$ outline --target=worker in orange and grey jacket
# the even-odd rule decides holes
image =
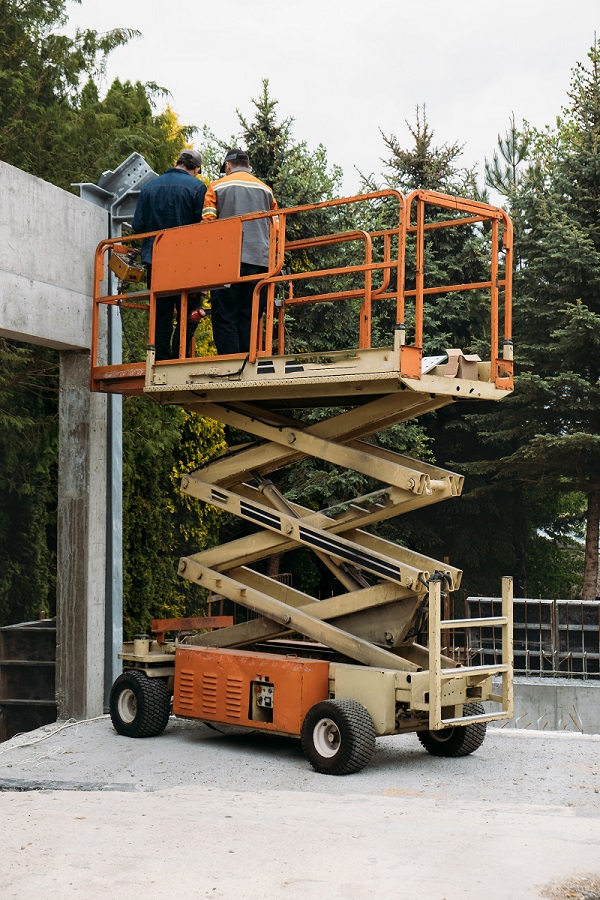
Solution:
[[[202,219],[206,221],[277,209],[277,205],[271,188],[251,174],[249,158],[246,152],[238,148],[227,150],[221,169],[224,176],[210,185],[205,196]],[[253,291],[257,281],[248,281],[211,291],[212,321],[214,341],[219,355],[249,352]],[[270,219],[266,217],[243,223],[242,249],[240,275],[244,276],[261,274],[268,270],[269,251]],[[261,307],[265,304],[262,298]]]

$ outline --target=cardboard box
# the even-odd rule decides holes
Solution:
[[[463,379],[478,381],[478,363],[482,361],[478,354],[464,354],[462,350],[454,348],[445,350],[448,358],[444,374],[446,377],[453,378],[457,377]]]

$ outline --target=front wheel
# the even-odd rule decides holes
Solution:
[[[112,687],[110,697],[110,715],[115,730],[122,735],[135,738],[152,737],[161,734],[168,723],[171,697],[166,680],[162,678],[149,678],[141,670],[130,670],[125,672],[116,679]]]
[[[344,699],[323,701],[312,707],[307,714],[302,727],[301,736],[302,749],[306,757],[316,771],[323,774],[340,775],[352,774],[364,768],[371,758],[375,745],[375,732],[372,720],[366,708],[356,701]]]
[[[422,746],[431,754],[440,757],[461,757],[471,754],[481,746],[486,734],[486,722],[476,722],[463,726],[456,726],[436,731],[421,731],[416,734]],[[464,705],[463,714],[467,716],[479,715],[485,712],[483,705],[479,703],[473,703]]]

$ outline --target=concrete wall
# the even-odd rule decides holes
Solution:
[[[94,248],[108,234],[108,219],[105,211],[71,194],[0,161],[0,192],[2,216],[0,220],[0,335],[6,337],[61,349],[89,350],[91,334],[91,297]]]
[[[95,247],[108,233],[107,213],[86,201],[0,162],[0,199],[2,210],[0,225],[0,336],[60,349],[58,535],[57,644],[57,695],[59,716],[83,718],[101,714],[104,706],[105,602],[106,593],[107,397],[89,392],[93,267]]]
[[[573,679],[543,678],[532,678],[516,677],[514,685],[515,707],[514,719],[509,723],[499,722],[497,726],[532,730],[571,731],[589,734],[600,734],[600,681]]]

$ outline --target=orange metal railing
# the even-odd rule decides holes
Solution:
[[[457,198],[431,191],[415,191],[406,198],[403,221],[405,235],[414,234],[416,242],[415,265],[415,289],[398,291],[398,322],[405,321],[405,298],[415,297],[415,347],[423,349],[424,300],[427,295],[486,289],[490,291],[490,357],[492,365],[492,381],[499,386],[512,386],[512,301],[513,233],[512,222],[504,210],[483,203]],[[490,279],[486,281],[425,287],[425,235],[435,229],[470,227],[480,223],[488,223],[491,227],[490,266]],[[426,211],[428,207],[435,209],[445,209],[467,214],[463,217],[426,222]],[[502,355],[500,355],[499,339],[500,295],[502,290],[504,298],[504,322]],[[505,256],[504,277],[499,277],[499,257],[501,253]],[[500,227],[502,227],[502,243],[500,243]],[[415,212],[413,225],[413,206]]]
[[[109,305],[144,311],[148,316],[148,344],[154,345],[156,295],[180,293],[182,322],[186,320],[189,294],[227,282],[256,281],[256,276],[238,278],[242,223],[260,217],[271,220],[269,269],[255,286],[249,359],[285,353],[286,312],[315,303],[360,300],[356,345],[360,350],[371,347],[373,304],[384,300],[395,301],[396,328],[402,333],[400,353],[407,359],[406,373],[420,378],[427,296],[477,290],[489,292],[491,380],[501,387],[512,386],[512,224],[505,211],[489,205],[429,191],[416,191],[405,197],[397,191],[387,190],[247,216],[239,219],[205,223],[144,235],[156,237],[155,247],[169,248],[161,257],[160,277],[149,291],[108,294],[103,289],[108,253],[128,253],[142,235],[103,241],[96,251],[92,341],[92,380],[107,368],[99,365],[98,344],[100,309]],[[429,237],[438,229],[473,229],[479,227],[489,229],[489,279],[468,283],[432,284],[426,274]],[[389,205],[390,228],[352,228],[295,240],[292,235],[301,217],[324,210],[334,211],[346,207],[368,222],[369,212]],[[341,266],[310,267],[307,254],[348,244],[363,247],[360,256]],[[321,290],[318,285],[323,279],[346,278],[360,279],[360,285]],[[259,303],[262,289],[266,292],[266,312],[259,322]],[[180,359],[185,355],[185,329],[181,328]],[[276,289],[283,285],[285,297],[276,299]],[[290,260],[295,260],[290,272],[283,267]],[[240,240],[226,238],[235,232]],[[153,265],[153,282],[157,266]]]

